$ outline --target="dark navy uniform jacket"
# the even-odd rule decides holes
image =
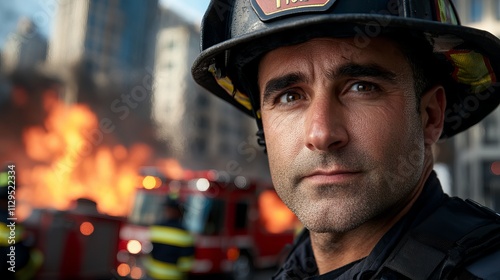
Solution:
[[[433,171],[426,182],[422,193],[408,213],[387,232],[376,245],[370,254],[366,257],[340,268],[322,275],[318,275],[318,271],[311,246],[311,241],[307,229],[299,236],[290,254],[283,265],[273,278],[282,280],[287,279],[312,279],[316,280],[325,279],[371,279],[374,274],[378,270],[401,239],[405,233],[419,225],[425,218],[433,214],[439,206],[452,198],[444,193],[435,173]],[[482,262],[477,262],[467,268],[471,279],[500,279],[500,250],[484,258]],[[400,279],[388,276],[386,279]],[[478,275],[482,277],[475,277]]]

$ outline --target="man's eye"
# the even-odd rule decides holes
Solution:
[[[363,92],[367,92],[374,91],[378,90],[378,87],[375,85],[371,83],[365,82],[356,82],[358,83],[354,83],[350,88],[351,91]]]
[[[299,93],[293,92],[289,92],[282,94],[279,98],[279,103],[284,104],[296,101],[300,99],[302,99],[302,97]]]

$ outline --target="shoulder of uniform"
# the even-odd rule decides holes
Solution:
[[[479,256],[483,256],[485,252],[482,250],[477,250],[478,247],[488,248],[492,250],[496,248],[500,250],[500,215],[491,209],[469,199],[465,200],[458,198],[452,198],[438,208],[435,212],[413,231],[413,237],[422,243],[427,244],[444,252],[449,252],[453,250],[469,260],[474,260]],[[473,251],[476,254],[474,258],[470,258]]]
[[[500,215],[491,209],[484,206],[472,200],[469,199],[465,201],[469,206],[469,207],[478,211],[483,215],[490,218],[492,221],[491,231],[484,232],[483,237],[484,243],[488,244],[485,249],[482,255],[469,263],[464,269],[472,276],[477,278],[486,280],[491,279],[500,279],[500,266],[497,265],[500,263],[500,238],[498,238],[500,234]],[[487,242],[489,238],[490,242]]]
[[[477,263],[474,267],[491,264],[490,262],[500,263],[495,252],[500,251],[500,216],[492,210],[470,200],[463,200],[459,198],[451,198],[440,206],[419,225],[407,233],[382,266],[378,273],[382,273],[385,268],[411,279],[440,279],[459,274],[465,274],[467,279],[481,279],[475,277],[472,271],[467,269],[469,265]],[[491,259],[486,255],[492,254]]]
[[[479,279],[490,280],[496,279],[500,279],[500,266],[497,264],[500,264],[500,248],[495,251],[484,256],[473,262],[466,267],[466,271],[475,277]]]
[[[463,203],[468,205],[471,208],[482,213],[482,214],[487,216],[499,223],[500,223],[500,214],[489,208],[475,201],[470,199],[466,199]]]

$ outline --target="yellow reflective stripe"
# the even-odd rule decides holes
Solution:
[[[488,58],[479,53],[471,51],[450,50],[448,55],[454,65],[455,69],[452,75],[456,81],[463,84],[470,85],[474,93],[478,93],[483,91],[490,87],[492,83],[496,81],[495,73],[492,69]]]
[[[229,77],[225,76],[226,77],[221,77],[217,74],[217,70],[214,64],[213,64],[209,66],[209,71],[214,77],[219,86],[222,88],[239,103],[249,110],[252,110],[252,106],[249,97],[234,87],[233,83]]]
[[[173,280],[178,279],[183,279],[183,273],[173,264],[168,263],[159,261],[149,256],[146,261],[146,268],[150,277],[157,279],[169,279]]]
[[[236,101],[244,106],[246,109],[251,110],[252,110],[252,106],[250,100],[248,96],[242,93],[238,90],[237,90],[233,96]]]
[[[0,222],[0,245],[2,246],[15,245],[13,244],[9,244],[9,238],[11,233],[11,229],[7,226],[7,224]],[[21,226],[16,224],[15,231],[15,235],[12,239],[17,243],[21,241],[22,239],[23,230]]]
[[[188,256],[190,257],[180,257],[178,261],[178,266],[180,270],[186,272],[191,270],[194,264],[194,257],[192,256]]]
[[[8,172],[0,172],[0,187],[6,187],[7,189],[8,185]]]
[[[190,233],[184,230],[176,228],[165,227],[161,226],[152,226],[150,232],[151,236],[150,238],[152,242],[160,243],[177,246],[182,247],[187,247],[192,246],[194,242],[193,238]]]

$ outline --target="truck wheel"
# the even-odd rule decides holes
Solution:
[[[254,272],[254,268],[252,263],[252,259],[250,258],[249,254],[245,252],[241,252],[240,256],[238,258],[233,264],[232,275],[232,279],[237,280],[251,280]]]

